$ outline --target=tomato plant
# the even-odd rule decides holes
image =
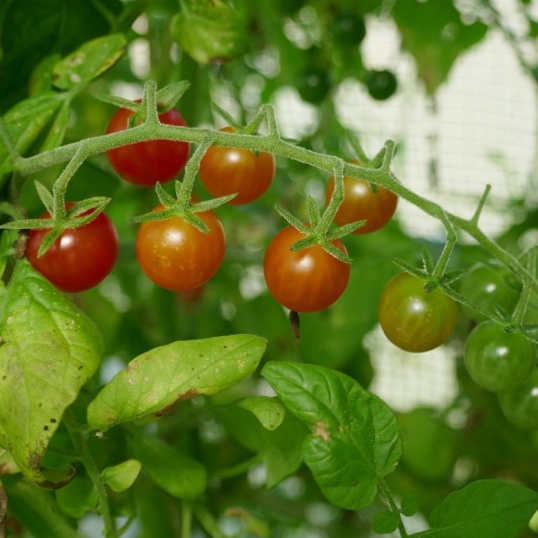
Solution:
[[[344,291],[348,283],[350,272],[350,266],[336,259],[326,252],[319,245],[295,251],[289,248],[305,236],[293,227],[286,227],[274,237],[267,248],[264,259],[264,273],[268,289],[278,302],[293,311],[300,312],[309,312],[325,309],[336,301]],[[344,245],[339,241],[334,241],[335,246],[346,253]]]
[[[391,97],[397,91],[397,79],[393,72],[385,69],[386,70],[374,70],[369,72],[366,79],[367,90],[371,97],[377,100],[385,100]]]
[[[344,177],[344,199],[335,217],[335,221],[339,226],[356,221],[365,220],[364,224],[353,233],[364,234],[378,230],[387,224],[394,214],[397,206],[398,198],[394,193],[381,186],[374,186],[365,180]],[[326,200],[328,204],[334,189],[334,179],[331,178],[326,189]]]
[[[94,287],[110,273],[116,261],[118,253],[118,238],[115,227],[111,221],[104,213],[100,213],[94,220],[80,227],[66,230],[57,238],[50,249],[43,255],[39,257],[38,252],[45,236],[51,230],[43,229],[30,231],[26,250],[26,255],[33,266],[56,286],[63,291],[70,292],[80,292]],[[51,213],[45,212],[41,218],[49,218]],[[69,203],[66,208],[72,207],[73,203]],[[91,210],[83,214],[89,214]]]
[[[407,273],[402,273],[392,278],[384,288],[379,304],[379,321],[384,332],[388,339],[405,351],[422,352],[435,348],[447,341],[454,329],[458,319],[458,308],[456,303],[437,288],[427,292],[425,281]]]
[[[275,170],[274,160],[271,154],[264,152],[255,153],[249,150],[239,148],[211,147],[202,158],[200,165],[200,177],[208,192],[216,197],[236,193],[238,195],[228,203],[235,205],[242,205],[254,201],[264,194],[269,187],[273,179]],[[226,127],[221,131],[234,132],[234,128]]]
[[[506,417],[517,426],[528,429],[534,429],[538,428],[538,369],[534,368],[533,372],[520,386],[504,392],[499,395],[499,400],[503,411]]]
[[[135,184],[145,186],[152,186],[159,182],[166,182],[175,178],[182,170],[186,163],[189,151],[189,143],[164,140],[149,140],[116,148],[107,152],[108,160],[116,172],[124,179]],[[124,130],[128,127],[130,119],[133,115],[133,111],[125,108],[120,108],[113,115],[107,127],[107,133],[112,133]],[[159,115],[159,119],[162,123],[170,125],[185,126],[186,122],[178,111],[172,108],[165,113]]]
[[[136,254],[141,267],[147,276],[158,285],[166,289],[177,291],[191,290],[203,286],[217,271],[225,254],[225,241],[223,229],[221,223],[213,212],[209,211],[198,215],[210,230],[206,233],[202,232],[180,217],[175,217],[143,223],[137,232],[136,245]],[[163,209],[159,206],[155,210]]]
[[[465,364],[470,375],[477,384],[489,390],[497,392],[512,388],[519,385],[528,378],[536,362],[536,353],[535,346],[519,332],[509,332],[500,324],[488,320],[475,327],[466,341],[465,354]]]

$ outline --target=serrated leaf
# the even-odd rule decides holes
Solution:
[[[0,334],[3,343],[0,350],[0,445],[8,450],[25,476],[34,481],[43,481],[44,477],[40,470],[40,462],[50,439],[60,423],[64,411],[76,398],[80,389],[94,373],[100,361],[100,336],[94,324],[46,279],[38,273],[25,261],[19,261],[10,281],[0,323]]]
[[[411,535],[419,538],[460,538],[469,536],[475,538],[515,538],[526,525],[538,506],[538,494],[531,490],[518,484],[494,480],[478,480],[459,490],[448,495],[433,511],[430,518],[431,530]]]
[[[96,38],[85,43],[74,52],[63,59],[55,65],[53,73],[53,83],[55,87],[63,90],[67,90],[89,81],[95,78],[114,65],[123,54],[126,46],[126,38],[121,34],[111,34],[106,36]]]
[[[383,511],[381,512],[377,512],[372,519],[372,528],[376,533],[381,534],[388,534],[392,532],[397,529],[399,522],[399,517],[396,513],[388,511]]]
[[[130,459],[114,466],[107,467],[101,472],[101,476],[106,485],[115,492],[122,492],[131,487],[137,478],[141,469],[141,464],[138,460]]]
[[[96,509],[97,505],[97,493],[92,482],[86,474],[75,476],[65,487],[55,490],[55,495],[58,505],[63,512],[69,516],[76,519],[80,519],[88,512]]]
[[[259,396],[244,398],[239,404],[239,406],[253,413],[263,427],[268,430],[272,431],[279,427],[284,419],[285,415],[285,409],[281,403],[275,398]]]
[[[231,335],[200,340],[180,341],[152,349],[132,360],[127,367],[102,389],[88,407],[88,423],[92,428],[105,430],[119,423],[136,420],[151,414],[158,413],[176,402],[198,394],[209,395],[214,394],[238,382],[252,373],[256,368],[266,348],[266,339],[251,335]]]
[[[270,383],[288,410],[307,425],[311,432],[304,444],[304,458],[321,490],[330,502],[343,508],[356,510],[370,504],[376,496],[378,480],[394,470],[401,454],[401,446],[395,417],[387,405],[378,398],[364,390],[356,381],[342,373],[316,365],[284,362],[268,362],[261,373]]]
[[[8,134],[15,148],[19,154],[24,155],[49,122],[57,109],[61,104],[65,97],[60,94],[50,92],[48,93],[26,99],[18,103],[5,114],[3,118]],[[8,149],[0,137],[0,183],[13,168]]]
[[[130,441],[130,445],[135,456],[142,464],[144,469],[155,482],[170,495],[180,499],[194,500],[205,491],[207,482],[207,474],[203,465],[197,461],[185,455],[166,443],[154,437],[143,436],[137,436]]]

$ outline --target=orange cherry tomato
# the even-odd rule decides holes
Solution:
[[[276,300],[291,310],[298,312],[310,312],[325,309],[337,300],[344,291],[348,283],[350,272],[350,265],[335,258],[329,254],[318,245],[313,246],[297,251],[290,250],[290,246],[297,241],[304,238],[304,234],[292,227],[286,227],[275,236],[269,245],[265,254],[264,265],[265,278],[269,290]],[[347,253],[345,247],[341,241],[334,239],[333,244],[343,252]]]
[[[275,171],[274,159],[272,155],[263,151],[256,155],[252,150],[219,146],[209,148],[201,161],[199,173],[201,180],[210,194],[216,197],[237,193],[236,197],[228,203],[235,205],[242,205],[250,202],[262,196],[269,187],[273,179]],[[226,127],[220,130],[227,132],[234,132],[234,128]]]
[[[196,214],[209,227],[209,232],[205,233],[200,231],[180,217],[173,217],[166,219],[142,223],[138,231],[136,241],[136,252],[139,263],[146,275],[154,282],[163,288],[175,291],[191,290],[200,287],[216,273],[222,261],[225,251],[225,240],[222,225],[214,212],[208,211]],[[162,209],[162,205],[153,210]]]

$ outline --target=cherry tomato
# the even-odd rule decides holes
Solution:
[[[136,241],[136,252],[139,263],[146,275],[158,285],[169,290],[178,291],[190,290],[201,286],[211,278],[217,271],[222,261],[225,250],[225,239],[221,223],[215,214],[211,211],[196,214],[210,228],[208,233],[201,232],[182,218],[176,217],[142,223],[138,231]],[[154,211],[163,208],[159,205]]]
[[[534,345],[519,332],[508,333],[501,325],[492,321],[485,321],[476,327],[471,333],[466,341],[464,358],[466,367],[472,379],[479,385],[488,390],[497,392],[512,388],[520,384],[528,378],[536,362],[536,356]]]
[[[538,429],[538,368],[535,368],[531,374],[523,384],[499,395],[499,401],[503,412],[510,422],[521,428],[528,429]]]
[[[366,29],[363,17],[359,16],[352,12],[348,11],[342,11],[333,18],[331,29],[332,38],[343,46],[351,47],[359,45],[365,37]]]
[[[395,194],[381,186],[376,186],[375,191],[370,183],[361,179],[356,179],[349,177],[344,177],[344,199],[338,210],[334,220],[339,226],[359,220],[366,220],[365,224],[353,233],[358,234],[366,234],[377,230],[385,226],[392,217],[396,209],[398,198]],[[334,188],[334,178],[330,178],[326,191],[326,203],[328,204]]]
[[[266,282],[269,290],[276,300],[291,310],[298,312],[310,312],[325,309],[337,300],[346,288],[350,273],[350,265],[335,258],[323,250],[321,246],[316,245],[297,251],[290,250],[290,246],[297,241],[304,238],[304,234],[292,227],[286,227],[275,236],[269,245],[265,254],[264,263],[264,270]],[[343,252],[347,253],[342,241],[336,240],[332,243]]]
[[[202,181],[209,193],[216,197],[237,193],[236,197],[228,203],[235,205],[240,205],[248,203],[262,196],[269,187],[274,177],[275,168],[273,156],[265,151],[256,155],[253,151],[246,149],[214,146],[208,149],[201,161],[199,173]],[[220,130],[227,132],[234,132],[234,128],[226,127]]]
[[[302,99],[314,104],[319,104],[325,99],[331,87],[331,80],[326,68],[316,66],[310,66],[303,71],[298,78],[296,83],[297,89]]]
[[[42,274],[58,288],[66,292],[80,292],[93,287],[103,280],[112,270],[118,255],[118,237],[113,223],[104,213],[100,213],[96,218],[87,224],[78,228],[65,230],[44,255],[38,258],[37,253],[42,242],[49,229],[30,230],[26,251],[26,255],[33,267]],[[46,212],[40,218],[50,218],[50,214]],[[71,202],[66,204],[68,209],[75,203]]]
[[[403,350],[414,352],[423,352],[437,347],[447,340],[455,327],[458,317],[458,308],[456,303],[438,288],[431,291],[425,291],[425,281],[405,272],[392,278],[385,287],[380,300],[379,309],[379,320],[386,337]]]
[[[380,100],[385,100],[391,97],[395,92],[397,88],[397,80],[395,75],[389,70],[372,70],[368,75],[366,81],[368,92],[373,99]]]
[[[111,165],[122,178],[137,185],[152,186],[159,182],[167,182],[177,176],[184,167],[188,158],[189,146],[188,142],[163,140],[151,140],[122,146],[106,152]],[[126,129],[133,111],[120,107],[112,117],[107,128],[107,133],[112,133]],[[172,108],[164,114],[160,114],[159,118],[162,123],[170,125],[185,126],[186,122],[178,111]]]
[[[518,300],[519,293],[517,289],[511,285],[509,279],[511,275],[502,266],[492,267],[482,264],[478,264],[462,278],[460,289],[461,294],[472,304],[475,305],[483,311],[494,315],[495,311],[494,307],[497,307],[508,315],[511,314]],[[472,319],[477,322],[486,321],[487,317],[467,307],[464,307],[465,313]]]

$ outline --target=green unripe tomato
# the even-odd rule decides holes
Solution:
[[[342,11],[334,17],[331,26],[331,34],[334,40],[335,41],[343,46],[350,47],[356,46],[360,44],[364,38],[366,33],[366,29],[363,17],[359,16],[352,12],[346,11]]]
[[[373,70],[367,75],[366,83],[368,92],[373,99],[380,100],[385,100],[391,97],[395,92],[397,88],[397,79],[393,72],[388,70]]]
[[[382,329],[389,340],[402,349],[413,352],[423,352],[437,347],[447,340],[455,327],[458,319],[458,305],[438,287],[430,291],[425,290],[426,281],[404,272],[392,278],[385,287],[380,300],[379,309],[379,319]]]
[[[523,429],[538,429],[538,368],[535,368],[525,383],[515,388],[500,394],[499,401],[504,414],[510,422]]]
[[[466,367],[472,379],[480,386],[488,390],[495,392],[503,391],[518,386],[528,378],[535,364],[535,346],[519,332],[508,333],[504,327],[493,321],[485,321],[476,327],[471,333],[466,342],[464,359]]]
[[[297,89],[302,99],[314,104],[319,104],[325,99],[331,87],[331,82],[329,74],[326,69],[316,66],[309,66],[301,73],[297,80]]]
[[[479,264],[464,276],[461,283],[460,292],[471,304],[475,305],[483,311],[487,313],[495,314],[494,308],[496,305],[499,309],[508,314],[512,312],[518,300],[519,295],[518,290],[511,286],[508,281],[508,273],[501,267],[496,269],[487,265]],[[465,313],[473,320],[477,322],[485,321],[487,318],[474,310],[467,307],[464,307]]]

